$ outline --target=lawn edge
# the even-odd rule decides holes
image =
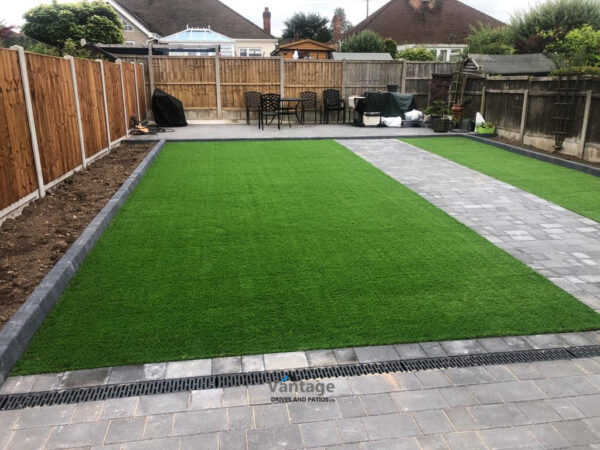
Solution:
[[[166,140],[160,140],[89,224],[36,288],[19,309],[10,319],[0,332],[0,383],[3,383],[13,367],[24,352],[30,341],[65,290],[88,254],[105,230],[113,218],[166,144]]]

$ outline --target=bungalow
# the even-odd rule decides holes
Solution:
[[[465,39],[471,32],[471,26],[476,27],[480,24],[496,27],[503,25],[503,23],[483,13],[456,0],[391,0],[371,15],[344,34],[343,38],[360,32],[369,29],[385,37],[390,37],[397,42],[399,51],[413,47],[425,47],[436,52],[437,60],[444,61],[458,60],[460,54],[465,47]]]
[[[159,47],[168,47],[177,48],[174,52],[168,51],[167,54],[203,54],[210,55],[218,52],[225,56],[268,56],[275,48],[277,41],[270,33],[271,14],[268,8],[264,10],[262,28],[242,16],[218,0],[104,0],[116,10],[124,24],[125,45],[98,46],[113,54],[138,54],[144,52],[150,42],[157,43]]]

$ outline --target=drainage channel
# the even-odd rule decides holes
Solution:
[[[64,390],[4,395],[0,395],[0,411],[14,410],[37,406],[46,406],[132,397],[136,396],[162,394],[196,390],[257,385],[279,381],[286,375],[292,381],[355,376],[399,372],[408,372],[425,370],[522,363],[543,361],[564,360],[600,356],[600,345],[507,352],[411,359],[371,363],[363,363],[326,367],[214,375],[175,379],[157,380],[79,388]]]

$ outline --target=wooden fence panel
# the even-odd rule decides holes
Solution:
[[[210,57],[197,57],[193,58],[181,57],[154,57],[153,62],[155,87],[165,91],[181,100],[185,108],[202,109],[216,109],[216,86],[215,59]]]
[[[313,91],[317,93],[319,102],[322,102],[322,94],[325,89],[337,89],[341,91],[342,87],[342,63],[338,61],[320,60],[310,60],[306,61],[300,60],[286,60],[284,63],[285,72],[284,77],[285,97],[298,97],[301,91]]]
[[[220,69],[221,103],[223,109],[238,110],[245,108],[245,100],[244,93],[250,91],[257,91],[263,93],[279,93],[280,89],[280,62],[278,58],[219,58]]]
[[[37,134],[43,175],[46,184],[66,174],[82,164],[75,104],[70,64],[68,60],[54,57],[27,53],[26,58]]]
[[[145,89],[146,87],[144,81],[145,74],[144,73],[145,69],[143,64],[136,64],[137,84],[137,92],[140,111],[140,120],[147,120],[147,107]]]
[[[380,62],[347,61],[345,84],[346,88],[346,96],[357,95],[362,95],[367,91],[386,90],[388,85],[401,85],[402,67],[402,63],[398,61]]]
[[[36,177],[23,88],[19,65],[17,52],[0,48],[0,211],[35,191],[38,187]]]
[[[120,71],[119,65],[114,63],[104,62],[105,82],[106,90],[110,132],[110,138],[112,142],[126,135],[125,125],[124,121],[123,102]]]
[[[125,94],[127,115],[127,119],[128,127],[131,127],[131,118],[139,119],[137,111],[137,102],[135,88],[135,76],[134,67],[133,63],[122,62],[122,64],[124,87],[125,85]]]
[[[106,126],[102,87],[102,82],[99,62],[81,59],[74,59],[77,81],[82,124],[83,124],[84,143],[86,156],[88,158],[108,147],[108,138]]]

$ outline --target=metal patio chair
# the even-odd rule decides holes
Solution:
[[[323,91],[323,109],[325,116],[325,123],[329,124],[329,113],[332,111],[337,111],[337,121],[339,122],[340,111],[343,113],[343,123],[345,123],[345,101],[341,97],[339,90],[332,89],[328,89]]]
[[[271,121],[266,123],[269,125],[277,118],[278,129],[280,129],[281,123],[281,108],[280,95],[273,93],[269,93],[267,94],[262,94],[260,98],[259,125],[259,129],[264,129],[264,125],[266,121],[266,118],[271,117]]]
[[[250,123],[250,112],[253,111],[257,112],[260,117],[260,105],[261,93],[254,91],[250,91],[245,93],[246,112],[246,119],[248,126]]]
[[[302,123],[306,122],[305,121],[305,112],[314,112],[315,116],[315,123],[317,123],[317,114],[321,112],[320,107],[319,109],[317,94],[311,91],[305,91],[300,93],[300,98],[306,99],[306,101],[302,102]]]

